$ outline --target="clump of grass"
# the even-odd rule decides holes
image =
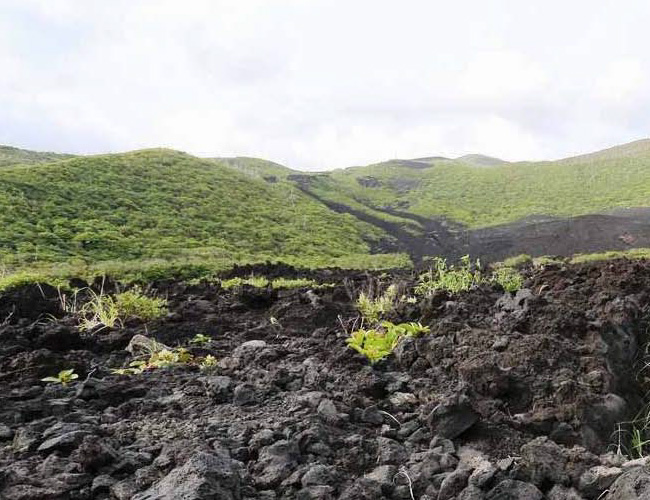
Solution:
[[[101,291],[98,293],[89,288],[90,299],[78,310],[79,322],[80,331],[97,331],[122,325],[123,320],[137,318],[146,322],[163,317],[167,312],[167,303],[165,299],[146,296],[137,286],[131,290],[119,293],[113,297]]]
[[[350,347],[368,358],[373,364],[391,354],[400,341],[403,337],[414,336],[429,332],[429,327],[423,326],[419,323],[410,323],[394,324],[384,320],[379,327],[375,329],[360,329],[351,333],[346,342]]]
[[[136,286],[130,290],[116,294],[115,297],[115,303],[119,316],[125,319],[130,318],[136,318],[146,322],[161,318],[167,314],[167,301],[162,298],[146,296],[140,288]]]
[[[79,312],[79,329],[82,331],[100,331],[106,328],[112,328],[121,323],[119,312],[116,302],[112,297],[101,292],[97,293],[89,289],[90,296],[90,300],[83,305]]]
[[[432,294],[438,290],[444,290],[454,293],[470,290],[474,286],[479,285],[485,281],[481,272],[480,262],[478,259],[472,264],[470,257],[467,255],[461,258],[460,266],[448,265],[446,259],[435,257],[431,267],[427,272],[420,275],[418,284],[415,288],[415,293],[422,296],[427,296]]]
[[[500,285],[507,292],[516,292],[522,287],[524,279],[522,275],[515,269],[511,267],[498,267],[494,272],[492,276],[492,280]]]
[[[357,301],[357,307],[364,320],[372,324],[378,322],[380,318],[394,309],[398,291],[397,285],[393,284],[388,287],[384,293],[375,298],[372,298],[370,293],[362,292]]]

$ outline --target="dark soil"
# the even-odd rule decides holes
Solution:
[[[345,344],[345,329],[352,329],[357,316],[353,300],[362,288],[399,281],[406,290],[412,284],[410,275],[386,276],[332,272],[314,276],[335,286],[311,290],[263,290],[247,287],[227,292],[214,285],[157,284],[157,293],[169,298],[170,313],[166,319],[146,325],[135,323],[93,334],[78,334],[74,319],[59,310],[55,290],[28,286],[0,297],[0,363],[0,499],[381,499],[584,499],[607,498],[650,498],[650,477],[642,465],[615,454],[618,444],[629,449],[628,435],[616,432],[619,423],[632,419],[644,403],[643,367],[650,298],[650,263],[623,261],[528,270],[525,287],[514,296],[492,286],[453,296],[441,293],[419,303],[402,305],[388,320],[419,321],[431,327],[431,334],[402,341],[393,355],[373,366]],[[124,349],[135,334],[148,335],[170,346],[184,345],[199,332],[215,338],[211,345],[190,348],[195,355],[213,354],[220,362],[212,374],[189,365],[130,376],[113,375],[109,369],[126,366],[132,358]],[[80,380],[65,387],[39,380],[68,368],[75,368]],[[296,277],[301,272],[287,268],[282,272]]]

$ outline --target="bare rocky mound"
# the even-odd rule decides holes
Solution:
[[[650,478],[645,459],[630,461],[634,452],[625,425],[644,405],[643,366],[650,299],[650,263],[618,261],[609,263],[529,270],[524,289],[513,295],[488,286],[455,296],[441,293],[418,303],[405,304],[388,318],[394,321],[421,321],[432,329],[428,335],[402,341],[393,355],[374,365],[346,346],[344,329],[352,330],[357,314],[353,300],[361,289],[380,278],[361,274],[320,274],[320,281],[346,283],[331,287],[286,291],[245,287],[229,292],[212,285],[159,284],[158,292],[169,297],[170,315],[152,324],[127,323],[124,328],[79,335],[73,319],[59,310],[55,289],[27,287],[0,296],[0,368],[0,498],[10,500],[43,499],[436,499],[633,499],[650,497]],[[184,345],[195,355],[213,354],[219,361],[216,370],[206,373],[193,366],[179,366],[128,376],[114,375],[109,368],[127,366],[131,356],[125,349],[135,335],[146,335],[170,346]],[[81,377],[65,387],[43,383],[39,379],[73,367]],[[214,342],[198,347],[187,343],[198,333],[213,336]],[[382,277],[382,282],[411,286],[410,276]]]

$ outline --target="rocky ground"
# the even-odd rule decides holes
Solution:
[[[528,270],[524,289],[513,295],[490,285],[454,296],[443,293],[417,303],[406,303],[386,319],[421,322],[432,327],[428,335],[403,341],[392,356],[372,366],[343,341],[358,315],[353,301],[363,287],[399,282],[405,290],[412,284],[410,275],[316,273],[319,281],[337,285],[311,290],[240,289],[225,291],[214,285],[156,284],[158,294],[169,298],[170,312],[165,319],[145,325],[136,322],[94,334],[79,334],[74,319],[61,311],[55,289],[27,286],[0,297],[0,498],[8,500],[49,499],[225,499],[463,499],[606,499],[615,500],[650,498],[650,472],[644,458],[635,458],[628,422],[642,409],[647,386],[643,371],[650,302],[650,263],[619,261],[607,263]],[[109,370],[127,365],[132,356],[125,349],[135,334],[151,336],[170,346],[184,345],[199,332],[214,337],[210,345],[189,348],[196,355],[213,354],[220,362],[212,373],[203,372],[194,366],[183,366],[124,377]],[[39,379],[73,367],[80,378],[65,388]],[[259,273],[297,274],[289,269],[259,269]]]

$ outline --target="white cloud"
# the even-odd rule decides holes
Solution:
[[[650,97],[647,74],[650,57],[646,52],[650,36],[643,23],[650,15],[650,3],[628,0],[623,8],[612,0],[563,2],[559,0],[531,2],[460,0],[452,5],[442,0],[309,0],[113,0],[3,0],[0,11],[0,142],[36,149],[100,152],[163,145],[206,155],[251,155],[269,158],[297,168],[320,169],[367,163],[394,157],[453,156],[477,151],[514,160],[559,157],[649,135]]]
[[[598,75],[595,84],[595,97],[609,102],[620,103],[628,102],[635,98],[642,97],[642,93],[647,87],[648,79],[647,70],[639,60],[633,59],[625,59],[612,62],[606,67],[604,72]]]

